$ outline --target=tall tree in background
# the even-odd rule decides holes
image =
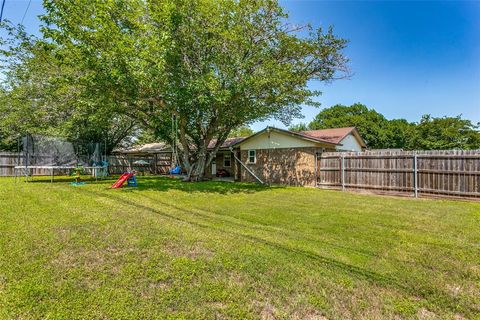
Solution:
[[[380,113],[361,104],[358,103],[350,106],[336,105],[322,110],[308,126],[309,130],[356,126],[370,149],[378,149],[397,148],[407,150],[473,149],[480,148],[480,134],[478,125],[474,125],[470,120],[462,119],[461,116],[453,117],[434,118],[429,115],[424,115],[419,123],[411,123],[403,119],[388,120]]]
[[[309,130],[309,128],[307,124],[302,122],[297,124],[296,124],[289,127],[288,130],[297,132],[300,131],[305,131]]]
[[[469,120],[462,119],[461,116],[453,117],[434,118],[429,115],[424,115],[416,127],[414,136],[412,138],[412,149],[438,150],[459,149],[480,149],[480,137],[479,126],[474,124]]]
[[[51,93],[51,98],[60,101],[71,101],[73,96],[80,103],[72,105],[74,110],[102,105],[102,112],[129,117],[166,140],[176,135],[181,145],[182,162],[187,170],[189,180],[200,180],[219,147],[234,128],[256,121],[274,117],[286,123],[299,114],[301,104],[316,105],[312,98],[320,94],[307,88],[310,80],[328,81],[345,76],[347,59],[340,53],[347,41],[335,37],[331,29],[326,32],[288,23],[286,15],[275,0],[224,0],[220,1],[202,0],[123,0],[61,1],[45,0],[44,5],[46,13],[43,17],[43,38],[35,43],[47,51],[46,60],[67,71],[56,75],[56,80],[64,84]],[[172,117],[176,119],[178,131],[172,134],[170,125]],[[212,141],[215,146],[213,150],[206,149]]]
[[[390,146],[389,141],[388,120],[381,114],[360,103],[357,103],[350,106],[346,106],[338,104],[322,110],[309,125],[309,130],[356,126],[361,135],[369,147],[374,149],[387,148]]]
[[[240,128],[234,129],[230,132],[229,137],[246,137],[250,136],[254,134],[254,132],[250,127],[246,126],[241,126]]]

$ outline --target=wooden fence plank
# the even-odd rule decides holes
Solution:
[[[109,170],[109,174],[120,174],[126,171],[130,168],[138,171],[142,173],[157,174],[167,174],[172,167],[172,160],[171,153],[167,153],[163,154],[134,155],[122,154],[108,156]],[[25,162],[22,156],[17,153],[0,152],[0,176],[15,176],[15,166],[24,165]],[[50,169],[32,169],[32,175],[50,175]],[[135,165],[134,162],[139,160],[143,160],[149,163],[145,165]],[[49,160],[44,156],[42,160]]]
[[[409,195],[427,196],[431,195],[445,197],[449,196],[475,198],[480,198],[480,150],[442,150],[438,151],[370,151],[358,153],[354,152],[332,152],[322,153],[317,159],[317,180],[318,186],[327,188],[336,187],[341,187],[346,190],[373,190],[385,193],[402,193]]]

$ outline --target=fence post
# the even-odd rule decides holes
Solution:
[[[417,158],[417,154],[418,153],[414,152],[414,158],[413,156],[414,164],[413,162],[414,171],[413,169],[414,178],[413,176],[414,182],[414,195],[416,199],[418,196],[418,170],[417,165],[418,160]]]
[[[345,159],[343,154],[342,153],[341,160],[341,173],[342,187],[342,191],[345,191]]]

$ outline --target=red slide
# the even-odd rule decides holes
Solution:
[[[122,187],[122,186],[129,178],[133,176],[133,174],[131,173],[125,173],[120,176],[120,178],[110,187],[113,188],[118,188]]]

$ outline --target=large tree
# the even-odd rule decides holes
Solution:
[[[9,36],[1,39],[0,44],[1,69],[3,74],[0,88],[0,113],[1,135],[8,138],[3,139],[11,149],[12,143],[19,136],[26,134],[43,134],[60,136],[76,144],[84,144],[92,142],[106,142],[106,150],[109,152],[133,134],[138,126],[136,120],[117,112],[118,108],[114,101],[102,99],[102,95],[92,97],[82,84],[75,80],[80,74],[80,70],[74,66],[65,63],[60,56],[56,55],[55,45],[26,34],[21,26],[14,26],[7,22],[3,22],[2,26]]]
[[[55,100],[72,93],[71,88],[75,88],[74,95],[80,97],[83,106],[97,105],[99,101],[110,107],[112,113],[131,117],[163,138],[179,137],[182,161],[190,180],[200,180],[219,147],[228,136],[231,130],[252,122],[273,117],[287,123],[300,112],[300,104],[316,105],[313,99],[319,93],[308,89],[307,84],[310,80],[328,81],[345,76],[347,59],[341,53],[347,42],[335,36],[330,28],[327,32],[289,23],[283,9],[273,0],[109,0],[76,1],[46,0],[44,4],[46,12],[42,19],[43,46],[61,67],[70,70],[64,75],[60,74],[56,80],[68,83],[64,92],[54,92]],[[172,117],[175,121],[175,134],[171,132]],[[215,147],[211,150],[206,147],[213,142]]]
[[[480,137],[479,126],[466,119],[462,119],[461,116],[436,118],[425,114],[418,123],[413,123],[403,119],[396,119],[388,120],[380,113],[359,103],[349,106],[337,105],[322,110],[307,127],[311,130],[355,126],[366,141],[369,148],[376,149],[396,148],[410,150],[467,149],[475,149],[480,148]],[[298,130],[306,130],[304,125],[300,125]]]
[[[369,147],[374,149],[390,147],[388,121],[383,115],[372,109],[360,103],[357,103],[350,106],[340,105],[340,104],[324,109],[315,117],[313,121],[309,123],[309,129],[313,130],[318,129],[323,129],[354,126],[357,128]]]
[[[480,149],[480,137],[479,126],[472,124],[471,120],[462,119],[461,116],[453,117],[446,117],[436,118],[429,115],[424,115],[418,124],[415,129],[414,135],[411,136],[412,144],[413,149],[436,150],[459,149]]]

